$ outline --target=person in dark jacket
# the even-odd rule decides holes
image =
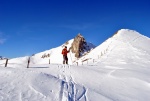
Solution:
[[[67,53],[71,52],[69,51],[71,50],[67,51],[67,46],[64,46],[66,47],[62,50],[63,60],[63,64],[68,64],[68,60]]]

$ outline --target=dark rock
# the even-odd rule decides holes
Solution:
[[[85,55],[83,54],[88,52],[93,48],[94,48],[96,47],[92,44],[88,44],[83,36],[79,33],[74,39],[73,44],[72,42],[71,49],[72,53],[75,53],[75,57],[79,58],[80,57],[83,55]]]

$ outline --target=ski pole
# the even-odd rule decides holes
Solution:
[[[72,64],[73,64],[71,53],[69,52]]]

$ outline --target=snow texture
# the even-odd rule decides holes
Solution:
[[[5,65],[6,60],[0,60],[0,101],[150,101],[150,54],[150,47],[149,49],[150,40],[148,37],[144,36],[137,32],[132,30],[124,29],[120,29],[118,33],[101,44],[94,49],[89,53],[79,59],[75,58],[72,53],[68,54],[69,62],[70,65],[62,65],[62,56],[61,54],[62,46],[45,51],[34,55],[30,57],[30,62],[28,69],[27,66],[29,56],[10,59],[6,68]],[[73,42],[73,40],[70,40],[68,46]],[[42,56],[46,56],[43,59]],[[50,56],[47,55],[50,54]]]

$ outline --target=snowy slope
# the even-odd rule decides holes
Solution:
[[[35,54],[31,56],[27,56],[23,57],[15,58],[9,60],[9,63],[12,63],[7,65],[9,65],[16,64],[16,60],[17,62],[17,64],[22,64],[22,63],[26,62],[26,64],[28,60],[30,57],[30,64],[49,64],[49,62],[50,60],[50,63],[55,64],[62,64],[63,60],[63,57],[61,53],[63,48],[65,47],[63,46],[67,46],[67,47],[69,51],[69,47],[70,48],[72,44],[74,39],[72,39],[67,42],[58,47],[50,49],[51,50],[48,50]],[[78,59],[74,56],[76,55],[70,51],[68,54],[68,63],[72,65],[73,64],[75,64],[75,61]],[[86,45],[88,49],[93,49],[91,48],[96,47],[92,44],[87,42],[87,45]],[[82,54],[84,54],[83,52]],[[86,50],[85,51],[86,53]],[[5,60],[4,61],[5,63]]]
[[[0,101],[150,101],[150,71],[149,67],[150,63],[150,51],[148,46],[150,43],[150,39],[134,31],[126,29],[121,29],[123,30],[119,30],[117,34],[107,40],[89,53],[85,56],[78,60],[80,66],[72,65],[62,65],[58,63],[49,64],[44,60],[40,59],[42,55],[47,51],[36,54],[32,58],[32,63],[30,64],[30,68],[26,69],[27,61],[28,57],[25,57],[13,59],[9,62],[8,67],[4,68],[3,63],[6,61],[0,61]],[[56,57],[55,58],[59,60],[61,54]],[[60,48],[55,48],[50,51],[56,50]],[[84,60],[83,64],[83,66],[81,62]],[[51,53],[48,50],[47,53]]]
[[[150,52],[149,44],[150,42],[150,38],[146,37],[135,31],[127,29],[123,29],[119,30],[117,34],[116,34],[112,37],[108,39],[100,45],[98,46],[94,49],[87,55],[81,58],[79,61],[80,62],[90,59],[88,60],[92,61],[94,59],[99,59],[101,62],[103,58],[105,59],[111,55],[115,55],[116,58],[117,56],[119,60],[120,58],[127,59],[133,59],[137,57],[147,59],[149,58]],[[141,55],[144,55],[146,54],[145,58],[144,56],[141,57]]]
[[[39,53],[38,53],[31,57],[32,64],[33,63],[40,64],[49,63],[49,58],[50,60],[50,62],[53,63],[57,63],[61,64],[62,62],[62,58],[63,60],[62,56],[61,51],[62,53],[62,48],[63,50],[64,46],[67,46],[69,50],[69,48],[70,48],[73,41],[73,39],[69,40],[67,44],[64,44],[60,46],[46,51]],[[40,58],[44,55],[48,55],[46,54],[50,54],[50,57],[48,57]],[[73,54],[70,52],[68,56],[70,56],[70,54],[73,58]],[[69,58],[69,63],[72,63],[70,59]]]
[[[50,49],[51,50],[47,50],[33,55],[34,56],[29,56],[14,58],[9,60],[9,62],[8,66],[12,67],[14,65],[18,67],[20,67],[19,64],[22,64],[27,63],[24,65],[26,68],[28,60],[30,57],[30,64],[49,64],[49,59],[50,61],[50,63],[58,64],[62,64],[63,58],[61,53],[63,48],[65,47],[63,46],[67,46],[69,50],[69,48],[70,48],[73,41],[73,39],[72,39],[70,40],[69,40],[67,44],[65,43],[58,47]],[[74,63],[72,61],[76,59],[74,55],[74,53],[70,52],[68,55],[69,61],[68,59],[69,64],[70,64]],[[5,64],[5,60],[1,61],[0,60],[0,64],[4,64],[3,65]]]

